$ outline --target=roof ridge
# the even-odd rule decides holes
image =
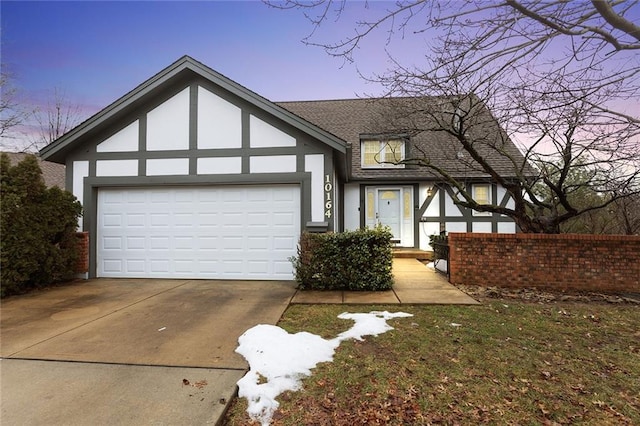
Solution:
[[[280,101],[273,101],[277,104],[300,103],[312,103],[335,102],[360,101],[392,100],[401,100],[418,99],[422,98],[426,99],[441,98],[449,98],[454,96],[452,95],[424,95],[420,96],[390,96],[368,97],[346,98],[322,99],[302,100]]]

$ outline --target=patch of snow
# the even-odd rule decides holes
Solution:
[[[442,272],[443,272],[447,273],[448,263],[446,260],[442,259],[437,259],[434,264],[434,268]]]
[[[279,404],[275,398],[283,392],[289,390],[295,391],[300,389],[302,379],[311,375],[311,371],[318,363],[332,361],[335,351],[341,342],[348,339],[362,340],[363,335],[379,335],[394,328],[387,324],[388,319],[414,316],[410,314],[401,312],[394,313],[374,311],[369,313],[342,313],[337,318],[353,320],[355,324],[352,328],[340,334],[336,338],[328,340],[316,335],[306,332],[290,334],[278,326],[260,324],[249,329],[238,339],[239,345],[236,351],[246,359],[250,367],[249,372],[238,381],[238,395],[247,399],[248,403],[247,411],[250,417],[264,426],[269,425]]]
[[[379,335],[394,328],[387,324],[387,320],[398,317],[410,317],[414,315],[402,312],[394,313],[374,311],[369,313],[343,313],[337,316],[341,319],[350,319],[355,321],[355,325],[350,329],[338,335],[337,339],[341,341],[349,339],[362,340],[362,337],[368,335]]]
[[[279,404],[275,399],[278,395],[287,390],[299,390],[301,378],[309,376],[312,369],[320,362],[332,361],[334,352],[340,342],[334,339],[326,340],[316,335],[306,332],[290,334],[278,326],[261,324],[249,329],[238,339],[239,345],[236,351],[246,359],[250,366],[249,372],[237,382],[239,389],[238,396],[247,398],[249,407],[247,411],[252,419],[261,421],[262,425],[268,425]]]

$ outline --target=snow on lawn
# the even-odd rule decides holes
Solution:
[[[400,312],[394,313],[373,311],[369,313],[342,313],[337,318],[352,320],[356,323],[352,328],[340,334],[336,338],[328,340],[316,335],[306,332],[290,334],[278,326],[260,324],[249,329],[238,339],[239,345],[236,352],[242,355],[249,363],[250,369],[246,375],[237,382],[239,389],[238,395],[248,400],[248,414],[253,420],[260,421],[263,426],[269,425],[273,415],[279,404],[275,398],[284,391],[290,390],[295,391],[300,389],[302,379],[311,375],[311,371],[318,363],[332,361],[334,352],[342,341],[350,339],[362,340],[363,336],[381,334],[394,328],[387,324],[388,319],[400,317],[411,317],[412,314]]]
[[[436,259],[435,262],[429,262],[426,266],[431,269],[436,269],[442,272],[447,272],[447,261],[443,259]]]

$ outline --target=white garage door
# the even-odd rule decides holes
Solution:
[[[229,279],[293,279],[293,272],[289,257],[295,255],[300,231],[300,190],[298,185],[260,186],[229,185],[222,187],[172,187],[150,188],[101,189],[98,194],[97,255],[97,276],[104,277],[210,278]]]

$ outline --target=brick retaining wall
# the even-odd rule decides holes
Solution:
[[[462,284],[507,287],[534,287],[611,292],[640,292],[640,236],[565,234],[554,235],[540,234],[505,234],[449,233],[450,255],[450,281],[455,284]]]

